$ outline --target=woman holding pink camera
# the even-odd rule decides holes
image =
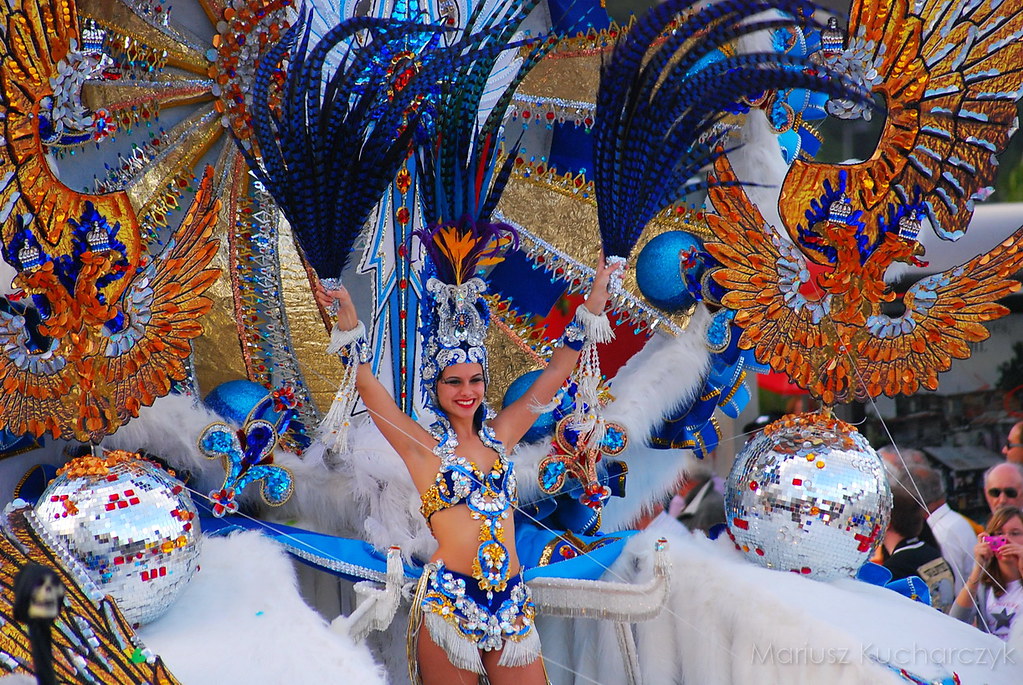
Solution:
[[[979,628],[1006,640],[1013,622],[1023,607],[1023,511],[1015,507],[1001,507],[994,512],[974,549],[974,566],[965,585],[957,597],[950,614],[963,621],[975,623]]]

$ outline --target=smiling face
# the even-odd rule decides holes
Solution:
[[[482,364],[477,363],[461,363],[448,366],[441,372],[437,384],[437,398],[439,407],[446,413],[449,418],[465,418],[471,420],[483,401],[485,390],[485,384]]]

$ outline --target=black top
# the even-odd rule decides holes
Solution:
[[[916,537],[905,539],[898,543],[883,565],[893,573],[892,581],[912,576],[917,576],[924,580],[931,592],[931,605],[946,611],[951,606],[954,580],[951,568],[947,562],[942,558],[939,550]]]

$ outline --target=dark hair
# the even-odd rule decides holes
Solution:
[[[1019,518],[1023,523],[1023,509],[1011,506],[1005,506],[997,509],[992,515],[985,527],[985,533],[989,535],[997,535],[1005,524],[1013,518]],[[1002,575],[996,555],[991,557],[986,566],[985,571],[981,578],[981,582],[991,587],[996,597],[1000,597],[1005,593],[1007,581]]]
[[[890,528],[907,539],[917,537],[921,534],[926,518],[926,511],[904,488],[896,486],[893,490],[893,504],[891,512]]]

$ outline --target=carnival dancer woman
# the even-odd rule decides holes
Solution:
[[[513,510],[517,500],[514,471],[507,456],[535,421],[537,408],[549,404],[573,371],[587,338],[607,339],[610,330],[605,313],[609,280],[619,265],[608,266],[601,258],[588,296],[545,369],[527,393],[495,415],[483,401],[488,378],[486,349],[483,345],[488,315],[477,264],[494,255],[494,244],[514,233],[504,224],[475,225],[470,219],[455,225],[438,227],[420,234],[428,253],[426,281],[430,304],[422,312],[425,354],[420,368],[427,400],[438,419],[429,431],[403,412],[372,372],[365,335],[348,291],[316,287],[316,299],[322,307],[339,307],[330,349],[359,362],[355,387],[379,430],[402,459],[422,500],[422,512],[439,546],[424,570],[410,620],[410,635],[417,630],[416,665],[409,663],[413,683],[418,673],[424,683],[475,683],[484,672],[493,685],[546,682],[529,590],[523,582],[516,550]]]
[[[1003,507],[996,510],[980,535],[974,550],[975,565],[949,614],[966,622],[976,622],[978,627],[1003,639],[1007,639],[1014,620],[1022,620],[1017,616],[1023,609],[1023,519],[1023,511],[1015,507]]]

